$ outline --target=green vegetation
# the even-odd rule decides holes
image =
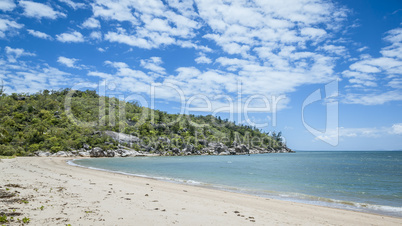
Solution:
[[[4,213],[3,215],[0,215],[0,223],[7,223],[8,221],[7,217]]]
[[[22,220],[23,223],[26,224],[30,222],[30,218],[24,217]]]
[[[67,89],[56,91],[45,90],[34,94],[16,94],[6,95],[0,86],[0,155],[9,156],[22,156],[29,155],[39,150],[53,152],[78,150],[85,144],[92,148],[97,147],[104,149],[117,149],[118,142],[98,131],[110,131],[121,132],[141,138],[146,144],[159,139],[167,138],[172,142],[166,143],[160,142],[155,145],[153,151],[157,152],[162,150],[167,151],[177,148],[182,148],[183,144],[192,144],[196,150],[201,150],[207,144],[197,141],[204,140],[211,142],[221,142],[230,147],[234,141],[251,146],[262,146],[276,148],[283,146],[280,133],[270,135],[250,126],[242,125],[237,125],[233,122],[209,115],[202,116],[171,114],[161,111],[142,107],[136,102],[126,103],[115,98],[101,97],[92,90],[71,92]],[[131,148],[138,150],[142,148],[135,143]]]

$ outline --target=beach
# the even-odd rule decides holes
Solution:
[[[90,169],[68,165],[69,158],[31,157],[20,157],[13,159],[2,159],[0,163],[0,191],[17,194],[13,197],[0,199],[0,213],[22,213],[14,218],[14,224],[17,218],[29,218],[29,225],[178,225],[282,225],[286,224],[293,225],[402,225],[402,218],[392,217],[292,202],[272,199],[182,184],[172,183],[152,179]]]

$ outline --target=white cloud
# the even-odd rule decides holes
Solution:
[[[98,31],[95,31],[91,32],[91,33],[89,37],[96,40],[101,40],[102,38],[102,33]]]
[[[28,33],[36,37],[44,39],[52,40],[52,37],[49,35],[45,33],[38,31],[36,31],[31,29],[27,29]]]
[[[82,25],[83,27],[88,28],[100,28],[100,23],[97,19],[90,17],[92,18],[89,18],[85,21],[84,22]]]
[[[100,52],[105,52],[107,50],[104,48],[99,47],[96,49]]]
[[[0,2],[0,10],[5,11],[9,11],[13,10],[16,6],[16,5],[13,0],[3,0],[1,1]]]
[[[61,42],[83,42],[85,41],[83,36],[80,32],[74,31],[73,32],[67,33],[63,33],[59,35],[56,35],[57,40]]]
[[[55,19],[59,17],[63,17],[67,16],[64,13],[56,11],[51,7],[47,5],[40,3],[29,1],[19,1],[19,5],[24,8],[24,12],[23,14],[28,17],[33,17],[39,19],[46,18],[51,19]]]
[[[117,1],[107,1],[97,0],[92,5],[94,17],[97,17],[107,21],[129,22],[134,26],[127,30],[120,27],[116,28],[116,31],[110,31],[105,35],[105,39],[111,42],[123,43],[132,46],[148,49],[175,44],[180,46],[184,43],[181,39],[185,39],[186,42],[192,42],[188,40],[195,36],[195,30],[201,26],[197,21],[192,18],[197,14],[194,12],[192,13],[188,10],[194,10],[191,4],[174,1],[170,1],[171,6],[178,9],[179,13],[170,9],[160,1],[156,0],[144,1],[127,1],[123,0]],[[184,14],[182,16],[180,12]]]
[[[392,129],[390,133],[400,135],[402,135],[402,123],[396,123],[398,124],[394,124],[392,127]]]
[[[6,32],[11,32],[18,29],[20,29],[25,25],[19,24],[17,22],[6,19],[4,19],[0,18],[0,38],[5,38],[6,36]]]
[[[77,9],[84,8],[87,6],[83,3],[78,3],[74,2],[71,0],[58,0],[61,2],[65,3],[75,10]]]
[[[22,56],[35,56],[35,54],[34,53],[26,52],[24,49],[20,48],[14,48],[16,49],[6,46],[5,49],[6,54],[9,62],[14,63],[18,60],[17,59],[21,57]]]
[[[140,81],[145,82],[148,84],[150,84],[155,80],[150,76],[148,75],[143,72],[138,70],[134,70],[129,67],[126,63],[122,62],[117,62],[105,61],[105,64],[111,66],[117,70],[117,72],[115,75],[119,77],[133,78]],[[149,88],[145,87],[147,90],[149,90]]]
[[[390,135],[401,135],[402,133],[402,123],[397,123],[395,124],[394,124],[390,127],[384,127],[376,128],[378,127],[366,128],[348,128],[340,127],[336,129],[329,131],[327,131],[325,135],[319,136],[314,139],[317,140],[332,140],[336,138],[340,138],[353,139],[365,137],[368,138],[378,138]]]
[[[57,61],[58,62],[68,67],[73,68],[78,68],[80,67],[74,64],[79,60],[74,58],[69,58],[61,56],[60,56]]]
[[[32,63],[30,60],[24,61],[22,57],[17,62],[1,61],[0,59],[0,64],[1,70],[0,77],[4,80],[4,84],[7,88],[6,91],[8,94],[15,93],[34,93],[46,89],[52,89],[56,90],[61,88],[70,87],[74,84],[82,81],[82,80],[68,73],[62,71],[56,68],[50,66],[46,64],[36,63],[38,62]],[[16,50],[11,50],[12,54],[26,54],[26,51]]]
[[[161,58],[159,57],[152,57],[146,60],[141,60],[141,66],[144,68],[160,74],[164,74],[166,73],[164,68],[160,66],[163,62]]]
[[[391,91],[389,91],[377,94],[373,93],[369,94],[347,94],[344,99],[343,102],[347,104],[352,104],[373,105],[381,105],[388,102],[395,101],[402,101],[402,92],[395,90]]]
[[[201,54],[200,56],[195,59],[195,62],[198,64],[208,64],[212,63],[212,60],[209,58],[204,55],[206,54]]]
[[[235,96],[234,90],[237,86],[237,81],[243,81],[243,91],[247,94],[279,95],[295,91],[300,86],[306,84],[317,84],[331,81],[339,78],[334,73],[335,61],[341,57],[347,58],[348,52],[344,46],[337,45],[333,39],[346,17],[347,11],[330,2],[318,0],[314,1],[294,1],[290,0],[280,1],[269,1],[257,0],[253,2],[242,0],[225,2],[212,0],[207,0],[190,2],[175,0],[169,0],[165,2],[154,0],[144,2],[120,0],[112,1],[97,0],[92,4],[93,18],[117,25],[114,30],[105,31],[104,36],[105,40],[145,49],[159,48],[171,45],[177,45],[183,48],[193,48],[205,52],[215,51],[217,54],[226,55],[225,59],[221,58],[219,70],[210,70],[202,71],[188,67],[181,67],[177,69],[177,75],[167,75],[157,81],[174,83],[175,85],[192,87],[185,90],[188,94],[203,93],[212,97],[218,92],[210,87],[218,88],[220,94],[228,93]],[[199,36],[204,41],[212,40],[219,47],[213,49],[199,45]],[[212,60],[201,53],[195,60],[198,63],[212,64]],[[197,79],[184,80],[183,76],[188,71],[200,75]],[[147,60],[142,60],[142,66],[152,67]],[[196,82],[209,85],[207,87],[197,85]],[[156,71],[158,65],[153,64],[154,71]],[[242,62],[237,64],[232,62]]]
[[[359,89],[360,92],[352,91],[345,96],[344,103],[370,105],[379,105],[393,101],[401,101],[402,99],[401,85],[402,69],[402,28],[398,28],[387,31],[384,40],[391,44],[383,48],[382,48],[380,52],[382,56],[378,57],[373,57],[366,54],[362,54],[359,60],[349,66],[349,70],[342,72],[343,77],[348,78],[352,86],[349,86]],[[364,92],[366,88],[372,88],[367,91],[369,92]],[[389,90],[390,87],[395,90]]]

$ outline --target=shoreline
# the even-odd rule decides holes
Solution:
[[[74,158],[66,161],[67,164],[72,166],[77,167],[111,173],[115,173],[135,177],[152,179],[164,182],[200,187],[202,188],[241,194],[251,195],[257,197],[273,199],[283,201],[292,202],[311,205],[332,208],[350,211],[380,215],[381,216],[387,216],[399,218],[402,218],[402,216],[397,215],[398,211],[391,211],[386,209],[402,209],[402,207],[387,206],[378,204],[361,203],[345,200],[340,200],[317,196],[298,193],[285,194],[285,193],[274,191],[272,193],[253,190],[245,188],[240,188],[222,185],[210,184],[198,181],[181,179],[166,177],[161,177],[138,174],[93,167],[80,165],[74,162],[75,160],[84,159],[93,159],[88,157],[82,157],[78,158]]]
[[[3,183],[0,189],[4,190],[6,184],[19,184],[21,188],[9,187],[10,192],[18,192],[19,197],[28,199],[29,203],[4,203],[6,208],[15,208],[25,216],[34,224],[52,225],[57,224],[125,225],[134,223],[139,224],[173,224],[186,225],[190,224],[201,225],[214,224],[212,225],[230,224],[234,225],[255,224],[261,225],[266,224],[278,225],[282,224],[301,225],[360,225],[364,224],[385,225],[402,225],[402,218],[313,205],[267,198],[215,189],[163,181],[155,179],[122,174],[69,165],[67,161],[78,158],[57,158],[19,157],[15,159],[3,159],[0,163],[1,174],[0,179]]]

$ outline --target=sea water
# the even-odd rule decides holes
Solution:
[[[76,160],[72,163],[82,166],[170,181],[244,193],[265,197],[361,211],[402,217],[402,151],[336,151],[328,152],[306,151],[300,151],[296,153],[220,156],[146,157],[85,159]]]

